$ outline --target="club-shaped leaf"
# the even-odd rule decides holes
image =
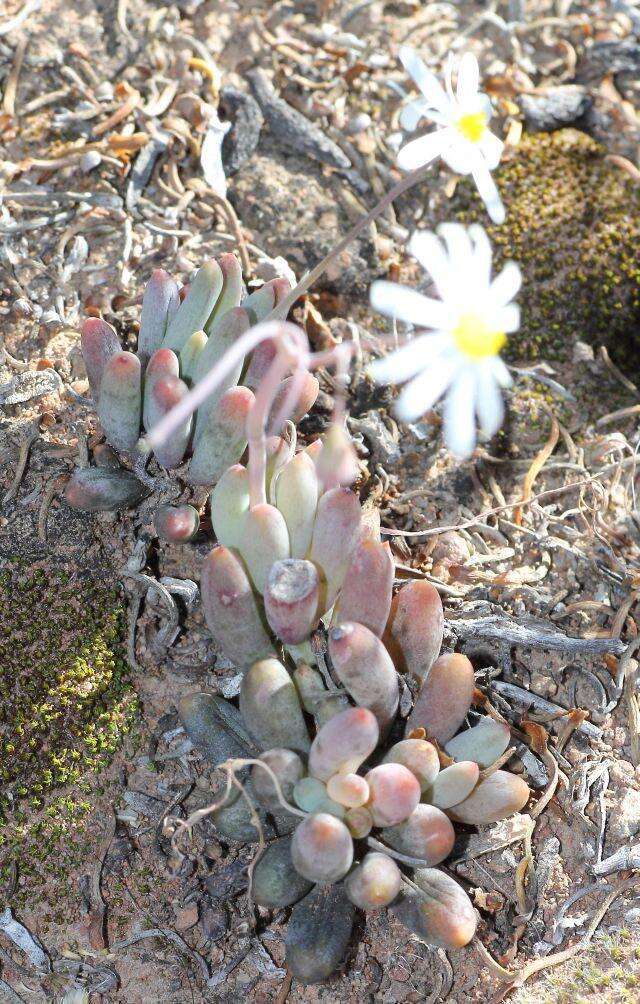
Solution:
[[[118,352],[106,361],[103,371],[97,410],[99,418],[107,440],[117,451],[132,451],[139,440],[142,408],[141,387],[141,367],[139,359],[132,352]]]
[[[372,540],[364,540],[357,545],[350,564],[347,570],[334,612],[334,621],[337,625],[346,621],[357,622],[364,625],[378,637],[382,636],[388,618],[391,602],[395,565],[388,543],[378,543]]]
[[[178,352],[194,332],[204,329],[207,321],[211,314],[223,286],[223,274],[216,260],[209,260],[203,264],[197,272],[184,299],[169,322],[162,346]]]
[[[152,274],[145,288],[143,296],[137,349],[137,353],[143,365],[162,344],[168,325],[179,307],[180,299],[177,283],[164,269],[156,269]]]
[[[121,345],[118,337],[112,326],[100,318],[89,317],[84,321],[81,332],[81,349],[94,404],[98,403],[101,380],[106,361],[116,354],[121,352]]]
[[[203,563],[201,579],[201,594],[203,611],[207,625],[225,655],[239,668],[245,668],[257,661],[273,654],[273,647],[262,621],[250,581],[239,559],[226,547],[218,546],[213,549]],[[268,745],[284,745],[277,742]]]
[[[187,478],[190,483],[196,485],[214,485],[228,468],[236,464],[244,452],[247,444],[246,429],[247,417],[255,401],[254,393],[248,387],[236,386],[226,391],[209,414],[194,447],[193,454],[188,469]]]
[[[409,736],[414,729],[424,728],[428,738],[444,744],[458,731],[470,707],[474,690],[474,677],[473,668],[468,658],[461,653],[444,654],[438,658],[423,682],[411,714],[407,722],[405,735]]]

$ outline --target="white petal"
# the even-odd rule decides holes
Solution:
[[[520,268],[513,262],[509,262],[493,281],[490,287],[489,294],[492,302],[499,306],[507,305],[516,295],[521,287],[522,279]]]
[[[403,65],[427,100],[430,106],[448,115],[450,108],[450,102],[437,78],[426,66],[415,50],[408,46],[403,46],[399,52],[399,57]]]
[[[477,273],[478,279],[478,285],[485,289],[490,290],[490,281],[492,261],[492,248],[487,234],[483,227],[477,224],[475,224],[469,227],[469,233],[474,245],[474,267]]]
[[[491,365],[482,364],[477,367],[476,377],[477,383],[477,390],[476,407],[481,429],[484,435],[490,438],[496,433],[502,424],[504,416],[504,403]]]
[[[474,98],[478,92],[479,80],[479,67],[478,62],[474,54],[470,52],[465,52],[459,64],[457,83],[457,95],[458,101],[462,102],[470,100]]]
[[[369,372],[377,384],[399,384],[404,382],[432,363],[441,352],[451,345],[451,336],[446,333],[436,333],[417,336],[385,357],[374,361],[368,368]]]
[[[396,403],[395,410],[396,414],[401,421],[412,421],[423,415],[439,398],[446,391],[447,387],[455,375],[460,365],[457,357],[453,354],[446,354],[435,360],[434,364],[414,378],[404,389]]]
[[[517,331],[520,326],[520,308],[515,304],[510,304],[491,312],[492,326],[495,326],[495,330],[501,331],[508,334]]]
[[[473,251],[468,231],[463,225],[456,223],[444,223],[438,229],[438,233],[446,243],[451,271],[457,276],[459,288],[461,281],[466,282],[469,276],[473,271]]]
[[[423,98],[418,98],[413,100],[402,109],[399,118],[399,122],[402,128],[407,131],[414,131],[420,121],[424,116],[429,107],[429,103]]]
[[[489,360],[488,360],[495,378],[498,383],[503,389],[511,386],[513,382],[511,375],[507,367],[503,361],[499,356],[496,356]]]
[[[505,144],[488,129],[485,130],[481,138],[476,145],[484,157],[488,167],[491,170],[495,169],[500,162]]]
[[[398,166],[404,170],[411,171],[428,164],[442,154],[449,144],[450,140],[450,129],[437,129],[417,139],[411,141],[399,151],[397,159]]]
[[[446,91],[451,103],[455,104],[455,98],[452,85],[452,78],[454,62],[453,52],[449,51],[445,68],[445,81]]]
[[[453,453],[462,458],[467,457],[472,453],[476,443],[475,412],[476,379],[473,367],[465,367],[458,374],[452,384],[445,401],[444,414],[444,435],[447,446]]]
[[[452,129],[452,135],[451,140],[447,147],[446,151],[442,153],[442,158],[454,173],[462,175],[470,174],[471,170],[471,165],[473,161],[474,145],[460,134],[457,129]]]
[[[451,312],[441,301],[433,300],[414,290],[396,283],[380,280],[373,283],[370,290],[370,301],[373,308],[387,315],[422,328],[429,328],[448,330],[454,320]]]
[[[434,233],[426,231],[416,231],[408,244],[408,249],[417,259],[425,270],[431,275],[439,293],[443,300],[449,299],[454,293],[457,278],[441,242]]]
[[[471,171],[479,194],[493,222],[499,224],[504,222],[505,216],[505,209],[494,181],[484,158],[480,155],[473,165]]]

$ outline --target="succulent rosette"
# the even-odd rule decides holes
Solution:
[[[238,464],[228,470],[211,494],[211,516],[218,543],[205,560],[200,584],[206,622],[225,656],[244,672],[237,706],[213,694],[191,693],[180,702],[181,721],[194,743],[217,767],[231,759],[251,760],[251,773],[244,786],[268,843],[252,871],[252,897],[265,908],[294,906],[287,933],[287,965],[304,983],[324,980],[344,958],[356,910],[389,909],[412,933],[430,944],[453,949],[467,944],[476,930],[476,913],[464,889],[438,867],[453,850],[456,823],[483,825],[505,818],[525,806],[531,792],[523,778],[504,769],[511,733],[507,722],[474,712],[472,726],[467,725],[475,694],[473,666],[465,655],[454,653],[439,655],[443,634],[443,608],[436,588],[427,582],[411,581],[393,595],[394,564],[389,545],[380,541],[379,524],[364,511],[355,492],[342,486],[326,487],[321,472],[324,445],[283,456],[281,444],[274,444],[268,474],[268,503],[250,508],[246,469]],[[256,817],[237,791],[212,813],[222,840],[257,841]],[[399,711],[401,673],[411,682],[416,697],[408,718]]]

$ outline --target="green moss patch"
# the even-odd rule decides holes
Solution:
[[[100,772],[110,761],[118,745],[135,720],[136,700],[124,656],[124,607],[116,589],[98,575],[61,568],[40,568],[15,561],[0,571],[0,621],[3,627],[0,641],[0,817],[0,863],[6,864],[15,850],[19,854],[21,871],[29,867],[32,853],[39,857],[61,852],[60,840],[80,826],[80,818],[93,806],[93,796],[100,793]]]

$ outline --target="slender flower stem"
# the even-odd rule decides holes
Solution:
[[[265,321],[246,331],[231,347],[201,381],[140,440],[139,447],[142,452],[153,450],[164,443],[168,438],[210,395],[227,375],[259,344],[268,338],[291,339],[298,349],[300,355],[306,357],[309,353],[308,341],[302,330],[295,325],[280,321]]]
[[[247,468],[248,472],[250,508],[267,502],[266,493],[266,426],[271,409],[282,380],[291,367],[291,358],[280,350],[279,351],[257,389],[255,400],[247,418],[248,459]]]
[[[369,224],[375,220],[393,201],[423,179],[428,173],[431,166],[431,161],[408,174],[399,182],[364,216],[357,223],[319,263],[304,276],[293,290],[278,304],[273,313],[278,312],[277,316],[285,316],[298,299],[307,291],[326,270],[329,266]],[[272,315],[268,315],[267,321],[273,319]]]

